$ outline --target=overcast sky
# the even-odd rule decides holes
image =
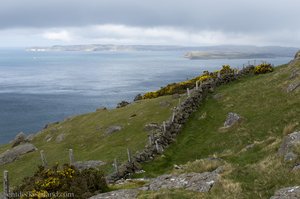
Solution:
[[[116,44],[153,44],[194,46],[231,44],[256,45],[276,45],[300,47],[300,27],[299,23],[300,15],[299,11],[300,5],[300,0],[1,0],[0,13],[0,47],[10,47],[46,46],[58,44],[66,45],[95,43]]]

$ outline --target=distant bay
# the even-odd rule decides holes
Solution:
[[[243,59],[192,60],[184,58],[185,51],[141,51],[115,52],[109,51],[87,52],[28,52],[22,49],[0,49],[0,143],[6,143],[14,137],[18,132],[22,131],[27,134],[36,132],[42,129],[45,124],[61,120],[69,116],[95,111],[96,108],[104,106],[110,108],[115,107],[117,103],[123,100],[132,101],[135,95],[148,91],[155,90],[169,83],[185,80],[200,74],[205,70],[213,71],[219,68],[224,64],[228,64],[234,67],[241,67],[249,61],[259,63],[262,61],[267,61],[275,65],[279,65],[289,62],[293,57],[285,57],[247,60]]]

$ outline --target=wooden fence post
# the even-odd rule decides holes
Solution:
[[[190,91],[188,87],[187,90],[187,97],[190,97]]]
[[[115,172],[118,173],[119,173],[118,167],[118,163],[116,157],[114,160],[114,164]]]
[[[156,139],[155,143],[156,149],[159,154],[161,151],[157,141]]]
[[[46,156],[45,158],[44,150],[41,150],[40,153],[42,164],[43,167],[46,167],[47,165]]]
[[[152,139],[151,135],[148,136],[149,142],[150,147],[152,144]]]
[[[131,163],[132,161],[131,156],[131,152],[129,148],[127,148],[127,150],[128,162]]]
[[[174,122],[175,116],[175,114],[176,110],[174,108],[173,110],[171,122]]]
[[[4,199],[9,199],[9,177],[8,172],[6,169],[3,173],[3,187]]]
[[[167,122],[163,121],[163,131],[165,134],[166,130],[166,123]]]
[[[73,149],[69,149],[69,157],[70,165],[73,165],[74,161],[74,158]]]

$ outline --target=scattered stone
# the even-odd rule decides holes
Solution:
[[[138,192],[140,192],[136,189],[124,189],[122,190],[118,190],[110,192],[104,193],[91,197],[90,199],[133,199],[137,198]]]
[[[21,133],[17,134],[15,138],[12,142],[12,147],[14,147],[20,145],[21,143],[25,143],[26,141],[26,136],[23,132],[19,132]]]
[[[43,129],[46,129],[53,125],[59,124],[59,121],[51,123],[49,123],[45,125]]]
[[[28,142],[30,142],[34,139],[36,135],[34,134],[29,134],[26,138],[25,140]]]
[[[134,173],[139,174],[141,174],[147,172],[143,170],[139,170]]]
[[[300,145],[300,131],[298,132],[294,132],[290,134],[289,134],[283,138],[283,141],[278,151],[278,153],[280,156],[284,156],[284,160],[286,161],[290,161],[296,159],[298,154],[294,154],[293,151],[294,147],[296,147],[299,143]]]
[[[300,186],[294,186],[296,187],[291,187],[283,188],[281,189],[276,191],[274,195],[269,199],[299,199],[300,197]]]
[[[294,59],[300,59],[300,51],[298,51],[295,55]]]
[[[63,133],[61,134],[59,134],[56,138],[56,142],[58,143],[62,142],[65,138],[65,134]]]
[[[218,179],[218,175],[222,170],[221,166],[219,168],[211,172],[197,173],[190,173],[178,175],[163,175],[158,177],[153,180],[149,184],[145,186],[146,190],[155,191],[162,189],[184,189],[199,192],[208,192],[217,181]]]
[[[113,126],[108,127],[105,132],[105,134],[109,135],[121,130],[122,130],[122,127],[117,125],[113,125]]]
[[[293,92],[295,90],[299,87],[300,87],[300,81],[296,82],[294,82],[290,84],[289,85],[287,89],[287,93]]]
[[[176,99],[180,98],[180,94],[176,93],[171,96],[173,97],[171,98]]]
[[[135,96],[134,101],[137,101],[142,100],[142,96],[143,95],[139,94]]]
[[[206,118],[207,116],[207,112],[205,112],[197,119],[201,120]]]
[[[289,78],[290,80],[295,78],[299,76],[300,74],[300,69],[296,70],[293,70]]]
[[[213,95],[213,99],[218,100],[222,99],[223,97],[224,96],[220,93]]]
[[[241,118],[237,113],[233,113],[232,112],[228,113],[226,120],[224,123],[224,127],[227,128],[231,127],[232,126],[241,120]]]
[[[49,134],[47,135],[46,136],[44,140],[47,142],[50,142],[52,140],[52,136]]]
[[[119,103],[118,104],[116,108],[121,108],[126,106],[130,104],[130,103],[126,101],[123,101]]]
[[[108,109],[107,108],[103,106],[104,107],[100,107],[96,109],[96,112],[100,111],[104,111]]]
[[[29,143],[25,143],[17,146],[11,149],[4,152],[5,153],[0,154],[0,165],[3,165],[14,161],[22,155],[28,153],[32,152],[38,149],[33,145]]]
[[[289,162],[289,161],[293,161],[297,159],[298,155],[296,155],[296,154],[292,152],[288,152],[288,153],[284,155],[284,161]]]
[[[159,102],[159,105],[162,107],[170,107],[171,105],[172,104],[168,101],[163,101]]]
[[[247,151],[255,147],[255,143],[251,144],[250,144],[246,146],[243,150]]]
[[[101,166],[106,165],[106,163],[102,161],[96,160],[91,160],[87,161],[78,161],[73,164],[77,169],[82,170],[92,168],[97,168]]]
[[[173,167],[175,168],[173,169],[182,169],[182,167],[175,164]]]
[[[137,116],[137,114],[133,114],[129,117],[132,118]]]
[[[154,131],[157,130],[158,130],[162,127],[157,123],[148,123],[150,124],[146,124],[144,127],[144,130],[148,132]]]
[[[293,172],[298,171],[299,171],[300,167],[300,164],[299,164],[295,166],[294,166],[292,170]]]

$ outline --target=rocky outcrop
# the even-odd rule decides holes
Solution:
[[[190,173],[175,175],[169,174],[160,176],[156,178],[149,180],[151,181],[144,186],[136,189],[127,189],[114,191],[97,195],[90,198],[91,199],[102,199],[106,198],[123,199],[130,199],[137,198],[139,191],[158,191],[162,189],[170,189],[168,190],[177,189],[183,189],[191,191],[200,192],[209,192],[217,181],[218,183],[219,175],[223,170],[222,166],[211,172],[197,173]],[[124,182],[122,179],[122,185]]]
[[[298,51],[295,55],[294,59],[299,59],[300,61],[300,51]]]
[[[298,70],[294,69],[291,74],[289,78],[291,80],[299,76],[300,76],[300,69],[296,69]]]
[[[74,165],[77,169],[82,170],[92,168],[97,168],[106,164],[105,162],[97,160],[91,160],[87,161],[78,161],[73,164],[73,167]]]
[[[291,187],[283,188],[275,192],[274,196],[273,196],[269,199],[299,199],[300,197],[300,186],[294,186],[296,187]]]
[[[0,154],[0,165],[3,165],[14,161],[20,157],[21,155],[32,152],[36,150],[37,150],[35,146],[29,143],[25,143],[17,146],[11,149],[4,152],[5,153]]]
[[[295,147],[300,144],[300,131],[298,132],[294,132],[285,136],[281,145],[278,151],[278,154],[281,156],[283,156],[285,161],[291,161],[295,160],[298,156],[300,154],[295,154],[293,150],[294,148]]]
[[[137,189],[124,189],[122,190],[118,190],[106,193],[103,193],[92,197],[89,199],[133,199],[137,198],[137,197],[139,190]]]
[[[233,113],[231,112],[229,113],[228,113],[227,117],[224,123],[224,127],[226,128],[230,128],[231,127],[237,123],[241,120],[241,118],[237,113]]]
[[[105,132],[106,135],[110,135],[123,129],[122,128],[122,127],[117,125],[113,125],[113,126],[108,127]]]
[[[123,102],[118,103],[116,108],[121,108],[126,106],[130,104],[130,103],[126,101],[121,101]]]
[[[289,84],[287,88],[287,93],[291,93],[292,92],[298,88],[300,87],[300,81],[296,81],[294,82]]]
[[[100,107],[96,109],[96,112],[103,111],[107,110],[107,108],[105,107]]]
[[[61,134],[60,134],[57,136],[55,141],[58,143],[60,143],[65,140],[66,135],[63,133]]]
[[[37,136],[34,134],[30,134],[26,137],[26,141],[30,142]]]
[[[156,178],[149,183],[143,190],[156,191],[160,190],[161,189],[184,189],[197,192],[208,192],[218,180],[218,174],[222,171],[221,167],[212,172],[196,173],[190,173],[178,175],[163,175]]]
[[[12,142],[12,147],[14,147],[20,145],[21,143],[25,143],[26,141],[26,136],[23,132],[19,132],[21,133],[17,134],[15,138]]]
[[[142,96],[143,95],[139,94],[135,96],[134,101],[137,101],[142,100]]]

